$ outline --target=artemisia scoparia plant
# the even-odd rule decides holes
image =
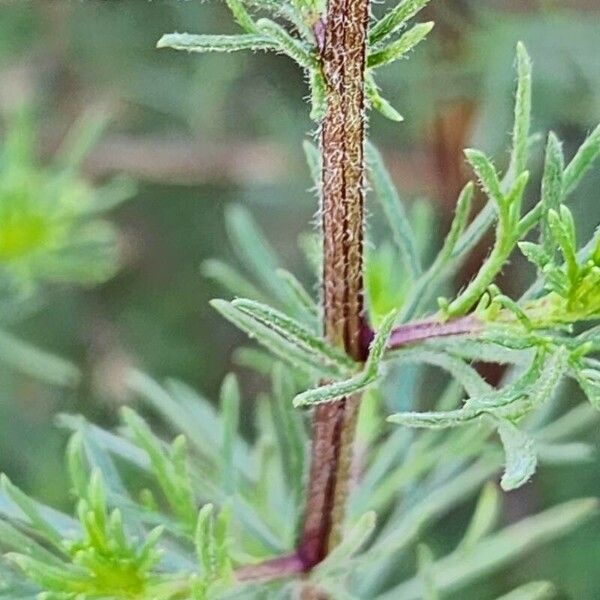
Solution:
[[[301,67],[311,88],[312,116],[318,125],[319,146],[304,144],[320,201],[321,231],[303,237],[301,246],[318,277],[318,300],[284,268],[249,214],[241,206],[227,209],[228,235],[244,270],[213,259],[204,263],[205,274],[221,283],[235,299],[213,301],[214,308],[261,345],[238,349],[234,361],[269,378],[271,389],[257,397],[253,443],[238,435],[241,401],[237,378],[229,374],[223,384],[219,411],[180,381],[159,384],[136,370],[128,375],[128,387],[143,406],[179,434],[172,443],[163,442],[131,407],[123,410],[123,428],[110,433],[75,416],[63,415],[59,422],[74,432],[67,452],[77,509],[74,519],[37,503],[4,478],[0,507],[0,541],[9,552],[2,568],[6,598],[99,599],[320,598],[398,600],[458,598],[462,587],[509,564],[534,546],[570,530],[596,512],[597,499],[576,499],[497,529],[502,496],[494,482],[501,471],[500,488],[511,491],[530,481],[539,463],[575,463],[589,459],[592,448],[575,437],[598,422],[600,403],[600,232],[580,243],[568,204],[572,194],[600,152],[600,127],[591,133],[573,156],[565,157],[559,138],[548,134],[540,189],[536,189],[527,166],[538,139],[530,130],[531,61],[522,43],[517,47],[517,86],[510,158],[503,169],[477,149],[464,152],[474,178],[459,195],[453,222],[434,260],[423,261],[425,241],[415,232],[378,151],[364,137],[370,108],[397,122],[403,118],[378,92],[376,70],[404,58],[432,31],[433,23],[411,23],[428,0],[403,0],[375,19],[370,0],[226,0],[242,32],[235,35],[168,34],[158,47],[198,52],[271,51],[287,55]],[[419,540],[452,509],[479,491],[479,499],[471,523],[453,551],[439,558]],[[512,255],[522,253],[536,268],[532,283],[517,299],[504,294],[495,282]],[[447,295],[452,277],[492,227],[494,243],[475,277],[454,295]],[[372,212],[381,210],[390,228],[390,241],[372,240],[364,261],[364,205],[368,182],[373,198]],[[550,582],[525,583],[502,597],[520,600],[552,597],[556,590]],[[475,362],[499,363],[508,367],[500,386],[492,387],[471,364]],[[449,384],[441,393],[425,394],[431,365],[449,373]],[[558,391],[571,379],[577,383],[590,403],[564,404]],[[488,202],[473,216],[472,202],[477,189]],[[137,472],[141,491],[127,484]]]

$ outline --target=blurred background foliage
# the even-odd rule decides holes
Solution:
[[[66,436],[53,425],[56,411],[75,411],[108,425],[115,423],[117,407],[128,401],[121,376],[132,364],[159,378],[167,375],[180,378],[213,398],[231,363],[231,350],[242,338],[207,305],[222,289],[201,276],[200,265],[207,258],[226,255],[224,207],[239,202],[250,208],[291,271],[299,274],[309,286],[315,284],[295,242],[316,211],[300,142],[312,128],[305,100],[308,90],[292,62],[268,54],[189,57],[154,49],[156,40],[167,31],[234,32],[227,9],[222,2],[117,0],[0,0],[0,145],[2,152],[0,191],[0,257],[4,273],[19,273],[4,285],[0,321],[0,466],[20,486],[58,506],[68,506],[62,456]],[[386,95],[407,119],[396,127],[374,114],[369,132],[382,149],[397,184],[408,200],[427,246],[439,243],[466,174],[461,148],[475,144],[498,158],[508,145],[512,106],[514,45],[519,38],[526,43],[534,62],[534,129],[554,129],[566,143],[568,153],[600,119],[600,49],[597,34],[600,6],[596,0],[551,1],[443,0],[427,10],[438,25],[435,33],[410,61],[381,72]],[[3,229],[11,222],[10,201],[15,189],[35,202],[53,203],[65,246],[82,237],[88,255],[75,248],[73,273],[40,278],[32,262],[14,268]],[[577,600],[600,598],[597,564],[600,558],[600,521],[524,559],[511,573],[516,581],[550,574]],[[599,495],[599,460],[582,466],[544,468],[529,486],[504,498],[507,521],[577,495]],[[31,354],[6,354],[4,336],[11,336],[75,363],[84,374],[76,381],[43,382],[32,376]],[[585,179],[572,206],[584,240],[600,220],[600,168]],[[450,547],[472,506],[454,513],[428,542],[436,551]],[[504,275],[506,288],[519,289],[527,266],[517,258]],[[11,313],[8,290],[27,296],[26,309]],[[243,381],[249,397],[260,389],[261,381],[250,377]],[[429,398],[440,386],[435,380],[419,387]],[[87,214],[72,214],[72,200],[87,205]],[[114,228],[94,213],[110,208]],[[111,279],[115,258],[104,251],[119,248],[118,271]],[[461,598],[482,598],[481,587],[461,594]],[[374,217],[368,225],[376,237],[379,224]],[[464,279],[477,265],[466,266]],[[499,373],[485,372],[492,381]]]

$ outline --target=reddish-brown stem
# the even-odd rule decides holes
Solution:
[[[390,336],[388,347],[391,350],[427,340],[457,335],[467,335],[476,334],[482,331],[484,324],[482,321],[473,315],[465,315],[467,316],[457,318],[444,322],[429,320],[404,324],[394,329]]]
[[[321,55],[323,72],[327,86],[327,107],[321,130],[321,149],[323,161],[321,214],[324,245],[323,283],[324,331],[329,341],[342,348],[356,360],[364,360],[362,338],[363,288],[363,264],[364,142],[365,123],[364,106],[364,86],[366,42],[370,0],[329,0],[322,38]],[[359,398],[348,398],[315,408],[307,502],[299,555],[309,569],[320,562],[338,542],[347,498],[353,440]]]
[[[305,565],[296,552],[294,554],[277,557],[254,565],[246,565],[235,570],[236,580],[245,582],[261,580],[266,581],[288,577],[300,574],[306,571]]]

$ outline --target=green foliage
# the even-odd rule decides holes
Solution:
[[[75,416],[63,415],[59,422],[73,433],[66,455],[76,504],[76,519],[39,504],[4,478],[0,504],[0,546],[8,552],[0,571],[6,591],[24,598],[166,600],[295,597],[306,584],[334,598],[387,600],[438,599],[508,566],[535,547],[572,530],[597,514],[597,499],[574,499],[509,524],[498,527],[501,497],[494,480],[502,470],[500,486],[505,492],[522,486],[545,464],[575,464],[589,459],[591,449],[576,438],[600,420],[600,335],[595,321],[600,313],[600,235],[579,248],[574,220],[565,202],[600,153],[600,128],[593,132],[568,163],[556,135],[548,136],[539,200],[530,205],[531,62],[522,43],[517,48],[518,79],[510,157],[505,171],[479,150],[466,150],[466,158],[488,203],[470,222],[475,183],[469,182],[461,192],[452,223],[441,247],[428,266],[423,264],[423,241],[410,221],[378,151],[367,146],[368,177],[390,228],[393,243],[377,241],[366,263],[365,363],[358,363],[325,340],[320,330],[318,304],[301,281],[286,270],[249,213],[237,206],[226,211],[227,234],[242,269],[214,259],[204,263],[204,274],[218,281],[234,299],[213,301],[211,305],[265,349],[244,348],[236,354],[237,362],[272,384],[253,398],[255,422],[246,424],[246,391],[231,374],[223,381],[219,410],[183,383],[169,380],[162,385],[137,370],[127,371],[125,385],[140,407],[122,409],[123,427],[110,432]],[[358,418],[360,453],[358,484],[351,492],[341,544],[307,574],[296,549],[309,456],[306,413],[295,408],[333,402],[365,390]],[[74,210],[69,197],[77,187],[70,167],[48,188],[19,176],[22,156],[15,149],[7,183],[30,191],[11,207],[17,213],[25,207],[16,236],[0,231],[0,256],[24,282],[59,278],[89,281],[108,276],[111,270],[88,262],[84,279],[69,263],[64,231],[82,233],[100,207],[90,200],[86,210]],[[167,34],[157,45],[193,52],[271,50],[288,55],[306,72],[311,89],[313,118],[320,119],[328,94],[320,64],[318,28],[325,6],[320,0],[226,0],[243,33],[234,36]],[[370,25],[365,88],[368,104],[393,120],[402,118],[379,94],[373,71],[404,56],[431,32],[432,23],[406,25],[429,2],[404,0]],[[482,489],[471,521],[450,552],[442,557],[421,542],[423,533]],[[494,282],[517,248],[537,267],[536,278],[520,299],[503,294]],[[473,279],[453,296],[432,302],[493,224],[494,246]],[[421,411],[416,397],[398,399],[406,376],[418,381],[434,366],[451,378],[440,397]],[[47,378],[62,382],[72,376],[69,367],[0,336],[0,353],[31,358],[30,369],[50,373]],[[567,377],[576,380],[593,405],[563,406],[557,392]],[[547,582],[534,582],[508,592],[504,598],[551,598],[555,589]],[[494,388],[470,364],[480,361],[509,365],[504,379]],[[321,160],[312,144],[304,145],[313,179],[318,185]],[[176,439],[167,444],[148,422],[154,415]],[[390,276],[395,257],[401,257],[403,285],[396,285]],[[295,567],[279,578],[264,573],[288,561]],[[310,261],[320,265],[320,249],[308,241]],[[416,572],[400,571],[397,563],[412,564],[415,555]],[[53,203],[46,203],[47,189],[54,190]],[[62,261],[51,268],[57,247]]]
[[[106,115],[92,111],[84,115],[66,136],[52,166],[38,166],[35,156],[35,139],[31,113],[22,108],[9,122],[0,152],[0,307],[2,311],[0,318],[3,327],[18,322],[36,310],[42,291],[49,285],[59,283],[89,285],[103,282],[115,274],[118,266],[118,235],[114,226],[102,218],[105,213],[134,194],[136,185],[126,177],[114,179],[95,189],[80,173],[81,162],[106,125]],[[0,360],[18,370],[50,383],[71,386],[79,377],[77,369],[66,361],[33,347],[5,330],[0,330]]]
[[[13,120],[4,142],[0,167],[0,263],[3,300],[10,291],[29,292],[44,281],[91,283],[103,281],[114,273],[117,264],[116,247],[116,232],[112,226],[99,218],[101,214],[132,194],[132,184],[127,180],[117,181],[95,190],[76,172],[88,146],[97,136],[104,120],[102,115],[88,114],[66,140],[55,166],[41,169],[34,160],[34,139],[28,114],[24,112]]]

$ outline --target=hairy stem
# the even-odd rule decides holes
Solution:
[[[321,56],[323,72],[327,86],[327,107],[321,130],[322,174],[322,225],[324,245],[323,283],[324,331],[327,338],[357,360],[365,360],[362,341],[363,285],[364,136],[365,132],[364,87],[367,30],[370,0],[329,0],[325,22]],[[353,397],[316,408],[314,413],[311,464],[306,511],[299,553],[308,570],[321,561],[338,542],[346,504],[353,441],[359,398]]]

